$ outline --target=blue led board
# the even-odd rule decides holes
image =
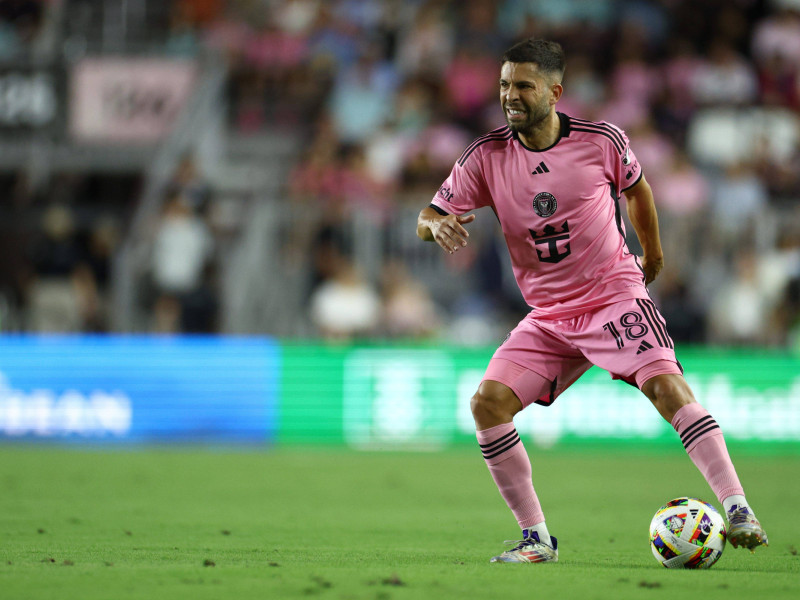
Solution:
[[[277,400],[281,349],[271,340],[264,338],[112,336],[1,336],[0,341],[0,440],[23,439],[112,442],[264,442],[274,437],[277,419]]]

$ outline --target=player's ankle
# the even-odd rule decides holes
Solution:
[[[543,521],[532,526],[523,527],[523,537],[533,537],[534,532],[539,541],[549,546],[552,546],[552,541],[545,522]]]
[[[736,494],[738,495],[732,495],[727,497],[722,501],[725,512],[728,514],[735,510],[743,508],[747,508],[751,515],[753,512],[748,503],[745,496]]]

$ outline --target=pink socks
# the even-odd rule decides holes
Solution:
[[[670,423],[680,436],[687,453],[705,478],[721,503],[728,497],[734,495],[745,495],[728,453],[721,429],[711,415],[699,403],[693,403],[684,406],[677,411]]]
[[[507,423],[477,432],[477,438],[484,458],[491,474],[500,492],[522,529],[532,528],[545,520],[542,510],[532,484],[530,461],[513,423]]]
[[[525,449],[513,423],[506,423],[476,433],[484,459],[501,494],[517,520],[521,528],[539,531],[541,539],[547,543],[548,537],[544,516],[531,479],[531,464]],[[732,497],[743,498],[744,492],[728,453],[721,430],[715,420],[700,404],[692,403],[678,410],[671,423],[678,434],[691,459],[705,478],[719,501],[725,505],[725,500]]]

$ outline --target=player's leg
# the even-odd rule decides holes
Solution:
[[[729,454],[720,427],[710,414],[695,400],[690,388],[682,375],[674,373],[651,374],[659,369],[658,362],[643,368],[636,378],[641,390],[653,403],[660,413],[675,429],[691,459],[703,475],[725,510],[729,521],[728,539],[734,547],[743,547],[753,550],[760,545],[768,545],[768,538],[749,505]],[[669,370],[669,364],[664,364],[662,370]]]
[[[470,402],[476,425],[476,435],[487,467],[499,491],[522,530],[522,540],[509,550],[492,558],[492,562],[540,562],[557,560],[556,542],[549,535],[540,503],[533,486],[531,463],[525,448],[513,423],[513,416],[523,408],[522,403],[513,390],[506,385],[497,381],[484,379]],[[547,380],[537,375],[542,387],[549,387]],[[493,367],[496,372],[498,368],[496,361]]]
[[[569,339],[578,346],[593,363],[609,371],[615,377],[636,385],[648,396],[663,417],[675,428],[692,460],[704,476],[726,510],[730,525],[728,539],[736,546],[752,548],[767,542],[766,536],[749,508],[717,423],[695,399],[682,374],[682,369],[675,356],[673,343],[668,334],[664,320],[651,300],[639,298],[625,301],[602,307],[579,319]]]
[[[519,325],[495,354],[478,389],[471,402],[472,413],[476,423],[477,437],[485,462],[495,483],[522,530],[522,540],[511,549],[493,558],[491,562],[552,562],[557,560],[557,539],[550,536],[539,500],[532,483],[532,470],[530,460],[513,422],[514,415],[533,402],[548,404],[588,367],[582,356],[556,361],[552,353],[545,357],[540,350],[543,344],[551,350],[559,343],[557,339],[549,339],[552,334],[542,330],[526,319]],[[554,369],[558,363],[563,371],[550,373],[547,369]],[[538,373],[539,368],[546,372],[549,378]],[[558,386],[559,377],[563,384]]]

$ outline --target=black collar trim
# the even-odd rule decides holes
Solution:
[[[525,145],[519,137],[518,132],[513,132],[513,136],[520,144],[526,150],[537,153],[548,151],[558,144],[562,138],[568,137],[571,131],[571,121],[569,116],[561,112],[557,112],[560,122],[560,126],[559,135],[555,142],[548,147],[541,149],[534,149]]]

